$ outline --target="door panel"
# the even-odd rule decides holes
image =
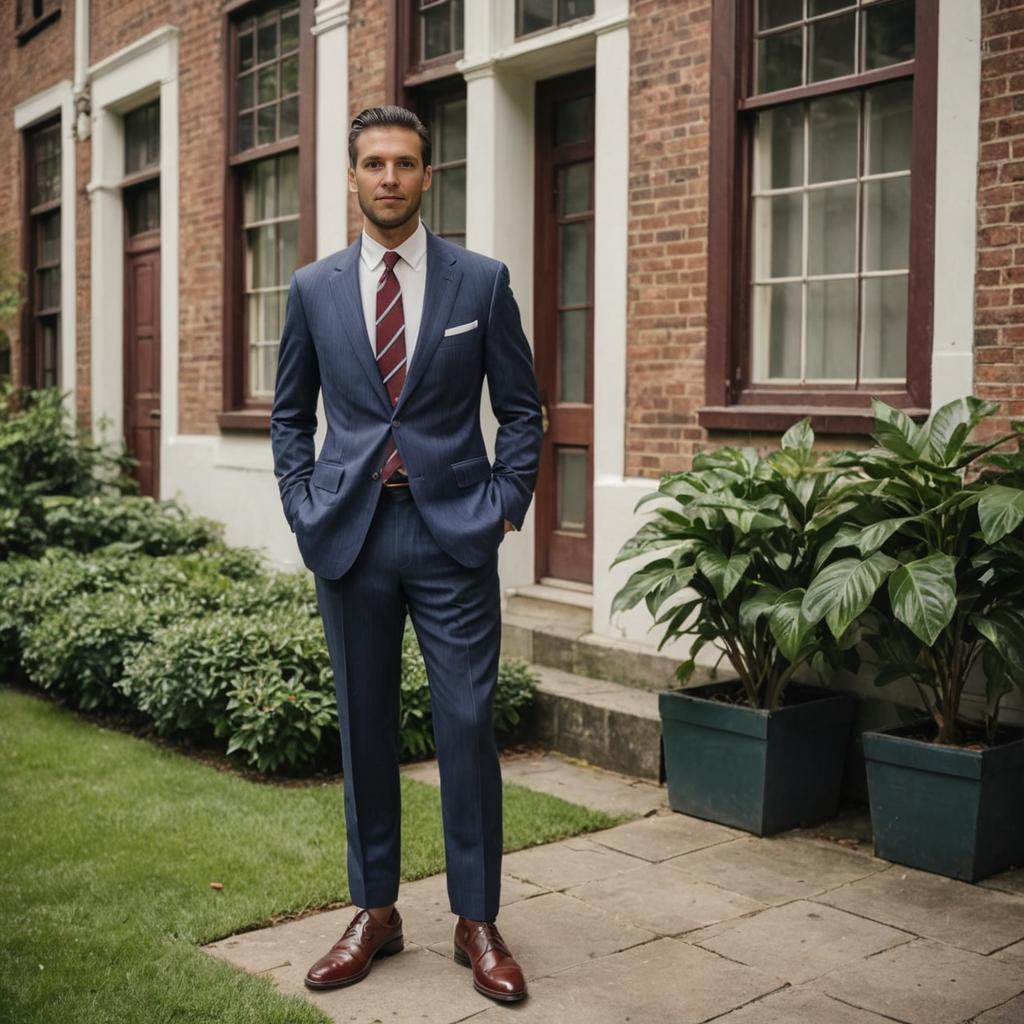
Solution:
[[[590,583],[592,575],[592,441],[593,437],[594,89],[593,69],[538,84],[536,100],[537,143],[536,148],[535,360],[547,425],[537,486],[537,574]]]

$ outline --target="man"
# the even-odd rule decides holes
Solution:
[[[363,234],[351,247],[296,271],[290,282],[270,429],[282,504],[306,565],[312,570],[334,675],[342,743],[348,872],[352,900],[360,909],[339,941],[308,971],[305,984],[315,990],[349,984],[366,977],[375,956],[399,952],[404,942],[397,900],[400,865],[399,694],[402,637],[407,610],[422,649],[430,686],[439,765],[449,901],[455,915],[454,959],[471,967],[476,990],[496,999],[515,1002],[527,994],[523,974],[497,929],[503,832],[501,774],[491,720],[501,632],[497,551],[506,531],[521,528],[534,488],[542,436],[541,412],[532,360],[505,265],[444,241],[425,229],[419,218],[420,200],[431,184],[430,137],[418,117],[400,107],[366,109],[351,122],[348,181],[364,215]],[[498,423],[493,466],[487,456],[478,415],[484,377]],[[314,459],[317,395],[322,391],[328,433],[318,459]]]

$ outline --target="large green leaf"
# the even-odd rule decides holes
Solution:
[[[831,564],[822,569],[808,587],[802,603],[802,614],[812,625],[824,618],[836,640],[841,638],[851,624],[866,608],[882,582],[900,564],[880,551],[865,559],[847,558]]]
[[[924,427],[933,458],[943,466],[956,465],[964,443],[976,426],[984,419],[998,409],[998,404],[971,396],[954,400],[932,413]]]
[[[857,546],[863,556],[870,555],[880,548],[891,536],[909,522],[913,522],[916,517],[900,517],[883,520],[872,524],[860,530],[857,540]]]
[[[706,549],[696,557],[696,567],[711,583],[720,601],[724,601],[743,577],[751,562],[751,557],[745,554],[735,555],[731,557],[716,549]]]
[[[1015,530],[1024,518],[1024,490],[999,484],[987,484],[982,491],[978,503],[979,519],[985,543],[993,544]]]
[[[993,608],[984,616],[971,616],[971,624],[991,643],[1005,663],[1006,669],[1013,681],[1019,685],[1024,685],[1024,616],[1010,608]]]
[[[769,627],[781,653],[791,664],[797,660],[807,638],[814,628],[814,624],[808,622],[801,612],[801,606],[805,591],[801,588],[794,588],[781,595],[771,608],[769,619]]]
[[[776,600],[780,597],[780,591],[776,588],[767,584],[758,587],[753,594],[744,600],[740,606],[739,615],[741,629],[748,632],[752,630],[760,618],[769,613]]]
[[[920,640],[931,646],[941,632],[950,622],[956,610],[956,559],[951,556],[937,553],[904,565],[893,571],[889,579],[889,595],[895,617],[906,625]]]
[[[916,461],[924,448],[927,439],[922,429],[918,426],[903,412],[878,399],[873,399],[873,405],[875,418],[874,437],[883,448],[907,460]]]
[[[662,558],[655,560],[634,572],[614,597],[611,612],[625,611],[633,607],[643,599],[649,591],[675,576],[676,564],[672,559]]]

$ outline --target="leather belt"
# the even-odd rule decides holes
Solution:
[[[384,482],[383,486],[387,488],[396,488],[409,487],[410,485],[406,474],[402,473],[395,473],[390,481]]]

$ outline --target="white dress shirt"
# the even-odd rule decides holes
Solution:
[[[396,262],[394,271],[400,285],[405,324],[406,372],[411,363],[422,316],[426,276],[427,254],[427,236],[423,224],[420,220],[416,229],[396,250],[401,258]],[[359,283],[366,328],[372,350],[376,356],[376,294],[380,279],[385,269],[383,258],[386,248],[367,234],[365,229],[362,234],[359,270]]]

